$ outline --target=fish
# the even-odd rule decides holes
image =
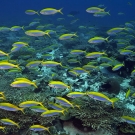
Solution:
[[[9,58],[9,54],[4,52],[0,50],[0,56],[8,56]]]
[[[71,92],[69,93],[65,96],[72,98],[76,98],[81,97],[87,94],[83,92]]]
[[[14,47],[19,47],[28,46],[28,43],[24,42],[16,42],[11,45]]]
[[[72,34],[62,34],[59,38],[59,40],[68,40],[75,36],[75,37],[79,37],[76,35],[76,33]]]
[[[107,12],[103,11],[105,12],[97,12],[92,15],[95,17],[103,17],[109,15],[110,15],[109,11]]]
[[[110,36],[115,35],[120,32],[124,30],[128,30],[126,28],[116,27],[114,28],[113,28],[107,31],[107,34]]]
[[[14,26],[9,29],[12,31],[18,31],[22,29],[23,30],[24,30],[24,26],[20,27],[22,26]]]
[[[64,98],[60,97],[57,97],[55,98],[57,102],[63,106],[67,107],[71,107],[74,108],[73,104],[71,102]]]
[[[80,61],[79,61],[75,59],[70,59],[66,61],[71,64],[79,63],[81,65]]]
[[[33,106],[29,108],[35,112],[44,112],[48,110],[48,109],[42,106]]]
[[[115,65],[112,69],[112,71],[116,71],[120,69],[120,68],[124,66],[124,64],[119,64]]]
[[[104,52],[90,52],[92,53],[87,53],[85,57],[88,58],[95,58],[99,57],[103,55],[108,55]]]
[[[121,118],[126,122],[130,124],[135,124],[135,118],[128,116],[122,116]]]
[[[29,62],[26,66],[28,68],[33,68],[38,67],[41,63],[43,61],[33,61]]]
[[[63,110],[66,109],[61,106],[55,103],[53,103],[49,102],[48,105],[52,108],[56,110]]]
[[[50,81],[48,85],[53,88],[68,89],[66,88],[71,89],[71,87],[64,83],[60,81]]]
[[[63,67],[62,64],[54,61],[45,61],[41,62],[42,67],[43,66],[50,67],[54,67],[59,65]]]
[[[99,69],[98,66],[94,66],[94,65],[87,64],[88,65],[84,65],[82,68],[86,70],[98,70]]]
[[[4,119],[0,119],[1,122],[5,125],[15,125],[19,128],[21,127],[18,125],[19,124],[10,119],[6,118]]]
[[[18,79],[14,80],[15,81],[11,83],[10,86],[15,87],[20,87],[18,88],[23,87],[27,87],[32,85],[36,88],[38,88],[35,82],[33,82],[27,79],[21,78],[23,79],[16,80]]]
[[[101,63],[100,66],[103,67],[108,68],[106,67],[111,67],[112,65],[108,63]]]
[[[113,100],[112,100],[105,95],[99,92],[96,92],[92,91],[94,92],[90,91],[92,92],[87,92],[87,95],[92,98],[99,101],[106,102],[111,102],[112,104],[113,109],[114,108],[114,104]]]
[[[128,98],[131,92],[131,90],[129,88],[126,93],[125,98]]]
[[[32,127],[31,125],[29,129],[36,132],[37,131],[42,131],[46,130],[47,131],[51,134],[49,130],[49,127],[45,127],[41,125],[32,125]]]
[[[103,12],[104,12],[105,8],[104,9],[97,7],[90,7],[86,9],[86,12],[90,13]]]
[[[42,103],[43,102],[31,101],[23,101],[25,102],[21,102],[19,105],[19,107],[26,108],[26,107],[30,107],[34,106],[39,105],[43,107],[44,107]]]
[[[69,23],[72,24],[76,23],[79,19],[76,19],[74,20],[73,20]]]
[[[39,15],[38,11],[32,10],[27,10],[24,12],[28,15],[35,15],[35,14]]]
[[[17,65],[15,65],[11,63],[7,62],[2,62],[1,60],[0,65],[0,69],[10,69],[15,68],[19,69],[21,68]]]
[[[43,31],[39,30],[29,30],[25,31],[25,34],[29,36],[38,37],[42,36],[47,35],[50,37],[51,36],[47,33]]]
[[[94,37],[88,40],[88,42],[92,44],[97,44],[102,43],[106,41],[108,42],[108,38],[110,37],[105,38],[101,37]]]
[[[39,24],[41,22],[32,22],[28,25],[31,27]]]
[[[79,50],[74,50],[70,51],[71,54],[76,55],[85,54],[86,52],[87,51]]]
[[[61,112],[64,116],[65,115],[64,112],[66,110],[49,110],[47,111],[42,113],[41,116],[44,117],[50,117],[61,114]]]
[[[134,54],[134,52],[130,50],[123,49],[119,51],[121,55],[127,55]]]
[[[79,74],[84,73],[88,73],[89,75],[89,71],[87,71],[80,67],[76,67],[72,69],[74,71]]]
[[[6,27],[0,27],[0,32],[9,32],[10,30],[10,28]]]
[[[76,72],[72,70],[71,70],[67,72],[69,73],[69,74],[76,77],[80,75]]]
[[[0,109],[2,109],[8,111],[22,111],[20,112],[24,113],[24,108],[20,108],[10,103],[0,103]]]
[[[61,10],[64,8],[62,8],[58,10],[54,8],[46,8],[44,9],[43,9],[39,12],[43,15],[52,15],[58,13],[59,13],[63,14]]]

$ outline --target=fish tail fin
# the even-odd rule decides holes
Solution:
[[[37,11],[36,14],[40,16],[40,14],[38,12],[40,11]]]
[[[57,11],[62,14],[63,14],[62,11],[63,8],[62,8]]]
[[[24,108],[20,108],[20,110],[24,115],[25,113],[24,112]]]
[[[78,37],[77,33],[76,31],[73,35],[77,37]]]
[[[49,127],[46,127],[45,130],[48,131],[49,134],[51,135],[51,132],[49,131]]]
[[[110,15],[110,10],[106,13],[109,15]]]
[[[44,106],[42,102],[39,103],[43,108]]]
[[[16,68],[20,70],[22,69],[18,66],[20,65],[16,65]]]
[[[104,39],[108,42],[108,40],[110,37],[109,35],[108,37]]]
[[[18,123],[16,123],[16,125],[20,130],[20,127]]]
[[[22,30],[26,31],[25,30],[23,25],[22,28],[21,26]]]
[[[45,36],[46,35],[51,38],[51,35],[50,37],[49,32],[45,32]]]
[[[65,110],[65,109],[60,112],[65,116],[65,112],[64,114]]]
[[[36,84],[36,82],[32,82],[32,85],[36,88],[38,88]]]

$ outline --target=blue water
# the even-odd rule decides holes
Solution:
[[[75,16],[80,19],[80,23],[85,24],[86,24],[90,23],[94,25],[110,26],[114,27],[113,26],[119,25],[124,23],[135,19],[135,1],[133,0],[86,0],[1,0],[0,3],[0,24],[1,26],[6,25],[12,26],[14,25],[18,25],[32,21],[32,19],[38,17],[36,16],[29,16],[25,14],[25,10],[29,9],[33,9],[34,10],[39,11],[44,8],[51,7],[58,9],[63,8],[63,13],[65,14],[61,17],[65,17],[72,11],[77,11],[80,13],[79,14]],[[97,5],[102,4],[106,7],[106,11],[110,11],[111,16],[107,16],[103,18],[98,18],[94,17],[86,12],[86,8],[93,6],[99,6]],[[119,11],[124,13],[124,15],[117,15]],[[59,14],[56,15],[51,18],[55,17],[57,18],[62,16]],[[48,17],[40,15],[42,16],[39,16],[46,20]],[[129,5],[128,3],[129,2],[133,5]]]

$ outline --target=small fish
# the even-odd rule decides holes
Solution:
[[[57,97],[55,98],[57,102],[63,106],[67,107],[71,107],[74,108],[73,104],[66,99],[61,97]]]
[[[43,61],[33,61],[29,62],[26,66],[28,68],[33,68],[38,67],[41,63]]]
[[[11,63],[7,62],[0,62],[0,69],[9,69],[16,68],[20,69],[18,65],[15,65]]]
[[[114,107],[114,102],[105,95],[99,92],[87,92],[87,95],[92,98],[96,100],[102,101],[105,102],[111,102],[112,104],[113,109]]]
[[[85,69],[78,67],[76,67],[72,69],[74,71],[78,73],[79,74],[84,73],[88,73],[89,75],[89,71],[83,70]]]
[[[105,68],[113,66],[111,64],[107,63],[103,63],[101,64],[100,65],[100,66]]]
[[[22,29],[23,30],[24,30],[24,26],[20,27],[22,26],[14,26],[9,29],[12,31],[18,31]]]
[[[56,110],[63,110],[66,109],[61,106],[55,103],[48,103],[48,105],[52,108]]]
[[[86,70],[98,70],[98,66],[96,66],[88,64],[89,65],[84,65],[82,68]]]
[[[107,12],[103,11],[105,12],[97,12],[92,15],[95,17],[104,17],[108,15],[110,15],[109,11]]]
[[[6,27],[0,27],[0,32],[9,32],[10,30],[10,28]]]
[[[43,15],[52,15],[58,13],[59,13],[63,14],[61,10],[64,8],[62,8],[58,10],[54,8],[46,8],[44,9],[43,9],[39,12]]]
[[[19,128],[21,127],[17,124],[19,123],[14,122],[13,120],[9,119],[5,118],[7,119],[0,119],[1,122],[5,125],[15,125]]]
[[[28,43],[22,42],[16,42],[11,45],[14,47],[19,47],[28,46]]]
[[[72,92],[68,94],[65,96],[72,98],[76,98],[81,97],[87,94],[83,92]]]
[[[28,15],[35,15],[35,14],[39,15],[40,14],[36,11],[32,10],[27,10],[24,12]]]
[[[87,51],[79,50],[74,50],[70,51],[71,54],[76,55],[85,54],[86,52]]]
[[[24,113],[23,109],[24,110],[25,109],[21,108],[20,108],[10,103],[0,103],[0,109],[6,110],[9,111],[22,111]]]
[[[99,57],[103,55],[108,55],[104,52],[90,52],[92,53],[87,53],[85,57],[88,58],[95,58]]]
[[[117,28],[113,28],[107,31],[107,34],[111,36],[114,35],[115,35],[120,32],[124,30],[128,30],[125,28],[115,27]]]
[[[28,25],[31,27],[39,24],[41,22],[32,22]]]
[[[45,31],[37,30],[27,30],[29,31],[25,31],[25,34],[29,36],[40,37],[41,36],[48,35],[50,38],[50,35],[49,34],[44,32]]]
[[[44,112],[48,110],[48,109],[42,106],[33,106],[29,108],[35,112]]]
[[[79,19],[76,19],[74,20],[73,20],[69,23],[72,24],[76,23]]]
[[[53,88],[58,88],[65,89],[69,88],[67,89],[71,89],[71,87],[64,83],[60,81],[50,81],[48,85]]]
[[[123,55],[127,55],[134,54],[134,52],[130,50],[122,49],[121,51],[120,49],[120,54]]]
[[[86,12],[90,13],[103,12],[104,12],[105,8],[104,9],[97,7],[89,7],[91,8],[87,8],[86,11]]]
[[[128,116],[122,116],[121,118],[126,122],[130,124],[135,124],[135,118]]]
[[[31,107],[34,106],[39,105],[43,107],[44,107],[41,102],[33,101],[26,101],[21,103],[20,102],[19,107],[25,108],[27,107]]]
[[[0,56],[9,56],[9,54],[4,52],[0,50]]]
[[[72,70],[71,70],[67,72],[69,73],[69,74],[76,77],[80,75],[76,72]]]
[[[102,43],[106,41],[108,42],[108,38],[110,37],[105,38],[101,37],[95,37],[88,40],[88,42],[92,44],[97,44]]]
[[[67,62],[71,64],[76,64],[77,63],[81,64],[80,61],[79,61],[75,59],[69,59]]]
[[[119,64],[115,65],[112,69],[113,71],[117,71],[118,70],[125,65],[123,64]]]
[[[48,33],[50,35],[56,34],[56,31],[52,30],[46,30],[45,33]]]
[[[65,115],[64,112],[66,110],[49,110],[47,111],[42,113],[41,116],[44,117],[50,117],[61,114],[61,112],[64,116]]]
[[[10,86],[15,87],[20,87],[18,88],[23,87],[27,87],[33,85],[36,89],[37,87],[36,83],[24,78],[20,79],[19,80],[17,79],[13,80],[15,81],[11,83]]]
[[[125,98],[128,98],[131,92],[131,90],[129,88],[126,93]]]
[[[37,131],[42,131],[46,130],[47,131],[51,134],[49,130],[49,127],[45,127],[41,125],[32,125],[32,127],[31,125],[29,129],[36,132]]]
[[[79,37],[76,35],[76,33],[72,34],[64,34],[59,37],[59,40],[68,40],[75,36],[75,37]]]
[[[62,66],[62,64],[54,61],[43,61],[45,62],[41,62],[42,67],[43,66],[50,67],[54,67],[59,65]]]

